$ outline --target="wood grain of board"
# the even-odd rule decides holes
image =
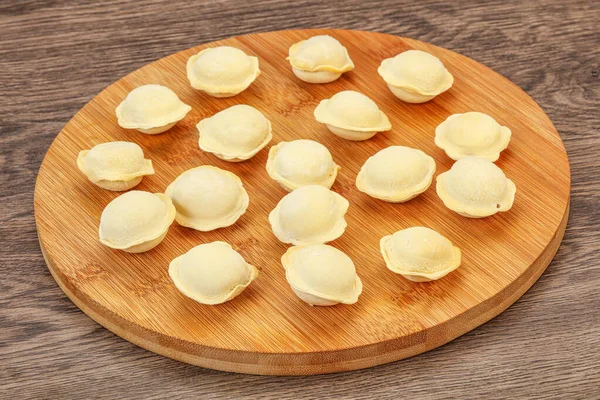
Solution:
[[[362,368],[407,357],[444,344],[502,312],[534,283],[551,260],[562,238],[568,217],[570,174],[565,148],[550,120],[535,102],[518,87],[485,66],[456,53],[418,41],[371,32],[334,30],[302,30],[254,34],[202,45],[156,61],[115,82],[92,100],[65,126],[48,151],[39,172],[35,196],[35,210],[40,242],[50,270],[65,293],[86,313],[113,332],[145,348],[182,361],[222,370],[263,374],[314,374]],[[234,104],[249,104],[258,108],[273,122],[274,143],[307,137],[327,145],[342,170],[332,189],[349,199],[348,230],[332,244],[346,252],[354,261],[366,288],[356,306],[308,307],[290,292],[278,259],[287,247],[275,239],[266,220],[269,212],[285,193],[265,172],[266,150],[245,163],[229,164],[197,149],[196,122]],[[151,252],[133,255],[107,249],[97,242],[98,220],[103,207],[117,195],[91,185],[73,163],[79,151],[110,140],[128,140],[138,143],[153,161],[157,174],[146,178],[136,189],[160,192],[182,171],[206,163],[235,172],[243,180],[252,201],[247,213],[233,226],[204,234],[174,225],[163,243]],[[433,187],[409,203],[398,205],[376,201],[357,191],[353,182],[360,167],[369,156],[388,145],[405,145],[422,149],[436,159],[438,174],[448,169],[453,162],[433,144],[434,128],[450,114],[474,110],[487,113],[514,131],[511,143],[497,163],[517,185],[517,197],[512,211],[480,220],[466,219],[444,208]],[[257,281],[235,300],[217,307],[202,306],[178,293],[168,278],[167,267],[170,260],[200,243],[224,239],[262,271]],[[440,281],[423,284],[412,283],[387,270],[377,248],[380,237],[413,225],[425,225],[442,233],[463,250],[463,264],[458,270]],[[187,58],[205,47],[229,44],[259,57],[262,74],[249,89],[231,99],[215,99],[190,89],[184,70]],[[411,48],[427,50],[440,58],[455,77],[453,89],[422,105],[403,104],[392,95],[375,71],[381,60]],[[171,87],[193,110],[173,130],[158,136],[147,136],[117,126],[114,108],[132,88],[149,83],[159,83]],[[362,143],[348,142],[333,135],[311,115],[319,101],[349,88],[369,95],[390,118],[394,129]],[[338,38],[347,48],[357,68],[330,85],[310,85],[295,79],[285,58],[289,45],[312,35],[325,33]]]

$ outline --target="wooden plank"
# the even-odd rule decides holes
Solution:
[[[413,40],[369,32],[309,30],[253,34],[188,49],[145,66],[108,87],[82,109],[59,134],[43,162],[36,187],[35,208],[40,241],[52,273],[67,295],[84,311],[112,331],[137,344],[173,358],[217,369],[264,374],[311,374],[353,369],[384,363],[434,348],[478,326],[510,305],[539,277],[556,251],[565,228],[568,211],[570,180],[569,165],[561,139],[542,109],[518,87],[485,66],[456,53]],[[356,306],[310,308],[295,297],[287,285],[279,260],[286,247],[271,234],[266,216],[285,192],[265,174],[266,149],[248,162],[229,164],[197,149],[196,122],[234,104],[250,104],[261,110],[274,123],[274,142],[310,137],[326,145],[343,168],[333,188],[351,201],[346,234],[331,244],[350,254],[366,287]],[[92,186],[73,164],[78,151],[109,140],[136,141],[154,162],[158,174],[144,179],[138,189],[160,192],[182,171],[201,164],[211,164],[232,171],[242,178],[252,200],[247,213],[233,226],[204,234],[174,225],[163,243],[151,252],[135,255],[109,250],[97,242],[97,225],[102,208],[117,195]],[[453,162],[433,144],[433,129],[450,114],[471,110],[486,112],[513,130],[513,140],[497,163],[518,187],[516,203],[510,212],[480,220],[465,219],[444,208],[433,188],[406,204],[396,205],[373,200],[355,189],[353,181],[363,161],[378,150],[394,143],[419,148],[436,158],[438,173],[447,170]],[[262,271],[258,280],[236,300],[217,307],[202,306],[179,294],[167,277],[168,262],[195,245],[215,240],[226,240]],[[413,225],[426,225],[441,232],[463,250],[463,266],[440,282],[415,284],[387,271],[378,252],[380,237]],[[222,44],[233,45],[259,57],[262,74],[248,90],[231,99],[214,99],[191,89],[185,76],[186,58],[203,48]],[[452,90],[423,105],[404,104],[393,97],[375,71],[381,60],[409,48],[425,49],[439,57],[456,78]],[[114,109],[132,87],[155,82],[171,87],[194,110],[169,133],[151,137],[117,127]],[[359,90],[375,100],[389,116],[394,129],[363,143],[348,142],[333,135],[311,115],[318,101],[344,89]],[[290,44],[318,33],[329,33],[346,45],[357,68],[329,85],[311,85],[300,82],[292,74],[285,57]]]

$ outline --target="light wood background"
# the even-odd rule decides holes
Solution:
[[[598,56],[598,33],[592,22],[598,19],[598,11],[585,3],[512,9],[507,5],[401,6],[394,3],[389,11],[374,3],[345,3],[328,13],[326,4],[307,4],[303,10],[265,1],[258,5],[263,11],[251,10],[244,4],[234,13],[231,4],[206,5],[190,9],[172,2],[166,5],[109,3],[97,8],[85,5],[69,10],[53,4],[21,2],[17,5],[2,5],[1,95],[0,183],[5,206],[0,233],[2,266],[0,323],[0,390],[26,398],[122,397],[135,398],[204,396],[215,398],[238,396],[289,398],[322,396],[395,398],[402,394],[427,398],[480,397],[593,397],[598,389],[598,246],[597,190],[600,166],[593,148],[597,146]],[[107,84],[149,61],[205,41],[238,34],[308,25],[378,30],[425,40],[471,56],[513,80],[534,97],[552,118],[569,150],[573,175],[572,214],[565,242],[546,274],[523,299],[495,320],[442,348],[402,362],[358,372],[310,378],[272,378],[232,375],[187,366],[145,352],[115,337],[80,313],[60,292],[46,270],[36,243],[31,197],[36,170],[51,140],[75,111]],[[157,26],[170,27],[159,35]],[[219,30],[210,27],[212,20]]]

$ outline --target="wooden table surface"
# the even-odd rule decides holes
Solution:
[[[6,0],[0,2],[0,299],[0,398],[47,399],[278,398],[441,398],[600,398],[600,155],[600,103],[600,3],[591,1],[529,2],[518,0],[491,2],[464,1],[445,4],[357,0],[341,2],[299,0],[288,5],[283,1],[135,1],[77,2]],[[53,138],[76,111],[110,83],[149,62],[197,44],[246,33],[307,27],[329,27],[378,31],[419,39],[465,54],[503,74],[530,94],[550,116],[564,141],[571,161],[572,185],[571,216],[563,244],[542,278],[513,306],[493,320],[445,346],[407,360],[356,372],[308,377],[263,377],[217,372],[183,364],[145,351],[108,332],[76,308],[59,289],[47,269],[38,246],[33,214],[33,191],[37,170]]]

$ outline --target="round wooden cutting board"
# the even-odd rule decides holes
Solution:
[[[128,341],[165,356],[209,368],[256,374],[316,374],[363,368],[405,358],[442,345],[496,316],[521,296],[543,272],[557,250],[566,227],[569,206],[570,172],[564,145],[548,117],[527,94],[499,74],[462,55],[415,40],[369,32],[337,30],[301,30],[254,34],[202,45],[153,62],[112,84],[80,110],[58,135],[41,165],[35,191],[35,215],[42,250],[52,275],[71,300],[94,320]],[[332,189],[350,200],[346,233],[331,244],[352,257],[365,288],[357,304],[312,308],[298,299],[288,285],[279,259],[288,246],[279,242],[271,232],[267,215],[286,193],[265,171],[268,148],[244,163],[228,163],[198,149],[196,123],[234,104],[249,104],[261,110],[272,122],[274,138],[270,144],[304,138],[317,140],[327,146],[342,169]],[[104,247],[98,241],[99,218],[104,207],[119,194],[95,187],[75,166],[78,152],[100,143],[117,140],[137,142],[155,165],[156,174],[145,178],[136,189],[159,193],[183,171],[206,163],[234,172],[242,179],[251,199],[249,209],[234,226],[204,233],[173,225],[162,244],[147,253],[130,254]],[[436,175],[449,169],[454,162],[434,145],[434,128],[451,114],[477,110],[488,114],[514,132],[510,145],[496,163],[517,186],[516,200],[511,211],[482,219],[466,219],[445,208],[435,191],[435,183],[423,194],[405,204],[391,204],[373,199],[355,189],[354,180],[365,159],[389,145],[403,145],[421,149],[436,159]],[[198,244],[219,240],[228,242],[260,271],[259,278],[234,300],[218,306],[201,305],[177,292],[167,273],[169,262]],[[464,253],[461,267],[443,279],[428,283],[413,283],[387,270],[378,249],[380,237],[416,225],[430,227],[450,239]],[[213,98],[190,88],[185,69],[187,59],[205,47],[232,45],[259,57],[262,74],[246,91],[230,99]],[[409,49],[423,49],[440,58],[456,79],[450,90],[425,104],[406,104],[394,97],[376,72],[381,61]],[[313,118],[313,111],[319,101],[345,89],[357,90],[372,98],[390,118],[394,129],[363,142],[349,142],[335,136]],[[154,137],[118,127],[114,110],[131,89],[150,82],[168,86],[194,109],[169,132]],[[330,34],[346,46],[357,68],[331,84],[314,85],[298,81],[286,60],[289,45],[317,34]]]

